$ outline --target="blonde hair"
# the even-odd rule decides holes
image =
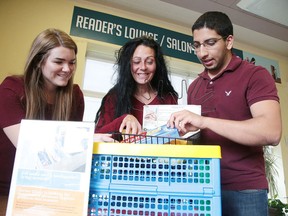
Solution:
[[[47,104],[44,89],[44,82],[42,72],[42,66],[48,57],[51,49],[61,46],[67,48],[74,50],[76,56],[78,50],[76,44],[68,34],[60,30],[51,28],[43,31],[35,38],[30,49],[26,63],[24,71],[24,81],[26,101],[26,119],[38,119],[45,120],[45,111],[47,108]],[[72,101],[73,87],[73,76],[68,82],[67,86],[63,87],[59,87],[57,90],[55,102],[54,107],[52,111],[52,120],[69,120],[72,111],[72,107],[73,99]]]

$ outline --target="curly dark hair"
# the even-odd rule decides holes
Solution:
[[[116,64],[115,62],[117,77],[116,84],[109,91],[105,96],[102,101],[101,105],[96,115],[95,123],[97,123],[101,113],[104,109],[105,99],[110,95],[117,95],[117,98],[115,102],[116,110],[114,118],[116,118],[126,113],[131,113],[132,108],[133,106],[131,101],[136,89],[137,84],[134,79],[131,73],[131,59],[136,49],[139,45],[143,45],[149,47],[154,50],[155,54],[156,64],[156,71],[150,83],[152,89],[157,90],[158,96],[161,100],[164,95],[171,94],[177,98],[178,94],[174,89],[168,77],[169,73],[166,64],[160,45],[151,37],[143,36],[130,40],[122,46],[119,50],[115,52],[116,58]]]

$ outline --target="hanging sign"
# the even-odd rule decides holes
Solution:
[[[147,24],[100,12],[74,6],[74,8],[70,32],[71,35],[96,40],[123,46],[127,41],[143,35],[148,35],[154,38],[159,43],[162,48],[162,50],[165,55],[193,62],[199,63],[199,61],[194,53],[192,46],[193,37],[192,36]],[[241,51],[238,55],[242,58]]]
[[[192,38],[191,36],[172,31],[147,24],[103,13],[78,7],[74,7],[73,15],[70,33],[71,35],[116,44],[121,46],[129,40],[144,35],[148,35],[154,38],[161,46],[164,54],[173,57],[195,62],[199,62],[192,48]]]

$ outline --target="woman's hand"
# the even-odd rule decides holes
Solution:
[[[122,132],[124,129],[125,127],[125,133],[128,134],[140,134],[142,132],[142,128],[140,124],[136,118],[132,115],[127,115],[123,120],[120,126],[119,131],[119,132],[123,133]]]

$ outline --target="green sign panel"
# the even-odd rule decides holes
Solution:
[[[187,35],[161,28],[151,25],[103,13],[78,7],[74,7],[73,15],[70,32],[71,35],[106,42],[116,44],[121,46],[129,40],[144,35],[148,35],[152,37],[160,44],[165,55],[185,60],[200,63],[192,48],[192,43],[193,39],[191,35]]]

